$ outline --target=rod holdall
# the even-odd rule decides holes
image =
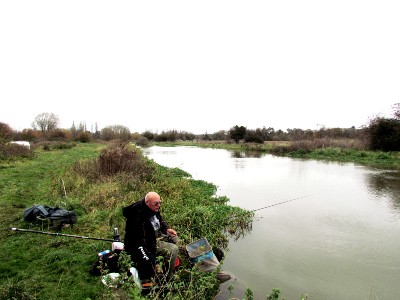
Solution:
[[[40,219],[47,219],[53,221],[57,221],[63,224],[75,224],[77,221],[77,216],[74,211],[70,211],[57,207],[51,207],[44,205],[33,205],[33,206],[24,210],[23,215],[25,221],[30,222],[34,222]]]

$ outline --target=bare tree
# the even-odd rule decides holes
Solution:
[[[101,138],[105,140],[109,140],[118,139],[118,140],[127,141],[131,138],[131,134],[129,128],[125,126],[121,125],[111,125],[107,126],[101,130]]]
[[[396,103],[392,106],[393,110],[393,113],[395,118],[399,120],[400,120],[400,103]]]
[[[44,133],[47,131],[49,131],[57,128],[59,123],[59,118],[55,114],[45,112],[47,113],[42,113],[36,116],[31,126],[35,129],[39,129]]]

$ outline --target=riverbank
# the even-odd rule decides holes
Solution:
[[[103,285],[99,278],[89,274],[89,270],[97,258],[97,252],[111,248],[110,242],[73,239],[36,234],[10,232],[10,227],[50,231],[56,230],[46,223],[29,224],[23,221],[22,214],[24,209],[35,204],[54,206],[62,205],[66,209],[75,211],[78,215],[78,222],[72,227],[63,228],[62,233],[83,236],[109,238],[113,238],[113,228],[118,228],[122,238],[124,233],[124,219],[121,212],[121,208],[142,198],[147,191],[152,190],[159,192],[163,199],[162,209],[164,217],[172,227],[176,229],[183,243],[187,244],[203,237],[207,238],[211,245],[223,248],[227,247],[229,234],[238,235],[250,227],[252,215],[239,208],[227,205],[228,198],[215,196],[216,186],[211,183],[191,179],[191,175],[181,170],[163,167],[145,158],[139,149],[127,147],[123,149],[119,147],[109,148],[104,144],[79,144],[69,149],[36,150],[35,158],[0,165],[0,224],[3,229],[0,233],[0,298],[37,299],[124,299],[133,298],[138,292],[131,288],[125,288],[111,290]],[[185,257],[185,253],[180,253],[181,264],[171,285],[163,291],[148,295],[148,299],[200,299],[211,299],[217,292],[219,286],[214,273],[199,272]],[[105,172],[99,159],[101,155],[112,168]],[[129,158],[132,164],[126,164],[125,158]],[[232,214],[238,217],[232,219]]]
[[[223,149],[237,151],[239,156],[241,152],[245,154],[254,155],[266,153],[278,156],[297,158],[324,160],[343,162],[348,162],[380,168],[400,170],[400,152],[390,152],[361,150],[356,148],[352,148],[353,144],[348,142],[344,143],[339,142],[326,144],[319,142],[303,141],[299,142],[279,141],[270,141],[263,144],[247,143],[228,143],[224,141],[182,141],[180,142],[159,142],[154,144],[162,146],[191,146],[207,148]]]

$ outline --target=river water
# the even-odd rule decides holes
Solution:
[[[230,205],[237,206],[250,210],[257,210],[252,231],[237,241],[230,240],[229,250],[223,263],[223,269],[233,273],[237,276],[239,298],[244,298],[242,287],[251,289],[255,299],[265,299],[273,288],[280,288],[282,297],[288,300],[298,299],[305,293],[311,300],[330,299],[400,299],[400,173],[396,171],[374,169],[354,164],[285,158],[268,155],[253,156],[226,150],[189,147],[154,147],[144,149],[145,155],[162,165],[181,168],[191,174],[193,178],[211,182],[218,186],[218,195],[225,195],[230,198]],[[264,209],[261,208],[289,200],[294,200]]]

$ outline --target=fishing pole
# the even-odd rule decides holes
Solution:
[[[10,228],[10,230],[15,231],[26,232],[42,234],[57,236],[61,236],[68,237],[86,239],[95,240],[108,241],[112,242],[119,241],[118,229],[116,228],[114,228],[114,239],[108,239],[92,237],[82,236],[77,235],[65,234],[60,233],[50,232],[35,230],[26,229],[14,228]]]
[[[275,206],[283,204],[289,202],[297,200],[308,197],[312,196],[314,195],[307,195],[303,196],[292,199],[277,203],[270,205],[260,208],[252,210],[249,211],[252,212],[253,212],[261,210]]]

